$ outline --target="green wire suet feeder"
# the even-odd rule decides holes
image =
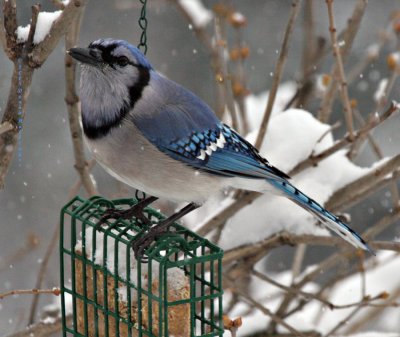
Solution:
[[[87,200],[77,197],[62,208],[61,219],[60,251],[63,336],[102,337],[139,337],[143,336],[156,337],[207,337],[223,335],[222,309],[222,263],[223,251],[203,238],[176,223],[146,250],[145,255],[148,259],[146,263],[137,262],[130,244],[144,232],[134,218],[130,220],[109,220],[102,226],[96,225],[108,207],[128,208],[138,202],[134,199],[122,199],[111,201],[98,197]],[[145,208],[145,215],[154,223],[166,217],[150,208]]]

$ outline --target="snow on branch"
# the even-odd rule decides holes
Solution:
[[[9,0],[4,2],[4,18],[0,23],[4,24],[4,34],[5,39],[4,48],[8,57],[14,64],[14,69],[8,98],[1,122],[2,126],[11,124],[13,126],[7,128],[0,133],[0,174],[0,188],[4,187],[4,183],[18,140],[17,134],[22,128],[23,121],[25,116],[26,106],[34,70],[42,65],[70,26],[72,21],[82,10],[87,0],[75,0],[68,3],[63,10],[51,13],[40,13],[40,5],[36,5],[32,6],[32,15],[31,24],[24,28],[18,28],[17,17],[17,9],[16,0]],[[3,31],[3,24],[0,28]]]
[[[193,24],[196,28],[202,28],[209,24],[213,17],[213,13],[209,10],[205,8],[201,0],[177,0],[182,7],[185,12],[189,15],[191,20]]]
[[[58,19],[62,12],[63,11],[59,10],[54,12],[40,12],[37,19],[36,27],[33,40],[33,44],[37,44],[43,41],[44,39],[49,33],[54,21]],[[19,26],[16,33],[17,35],[17,43],[23,43],[27,41],[29,33],[31,26],[29,23],[28,25],[23,27]]]

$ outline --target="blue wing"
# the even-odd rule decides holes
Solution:
[[[147,139],[161,151],[173,158],[195,168],[213,174],[229,177],[241,176],[241,177],[262,179],[269,178],[289,178],[286,174],[269,164],[267,160],[259,155],[258,150],[233,130],[219,121],[212,110],[201,100],[191,92],[171,81],[168,83],[170,103],[157,108],[154,115],[133,115],[132,119],[134,123]]]
[[[135,115],[131,117],[136,126],[150,142],[167,155],[196,169],[202,170],[212,174],[228,177],[240,177],[258,179],[264,179],[283,193],[293,201],[313,214],[331,229],[355,246],[373,252],[359,235],[334,215],[286,181],[289,177],[278,169],[269,164],[267,160],[258,154],[258,150],[228,126],[220,122],[210,108],[196,96],[173,82],[169,82],[167,96],[170,100],[153,111],[153,115]]]

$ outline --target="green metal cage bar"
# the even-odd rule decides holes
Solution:
[[[144,234],[147,229],[134,218],[130,220],[108,220],[101,226],[97,225],[105,210],[111,207],[126,209],[137,203],[136,199],[120,199],[111,201],[100,197],[93,197],[88,200],[76,197],[63,207],[61,214],[60,249],[61,296],[62,311],[63,336],[102,337],[210,337],[223,335],[222,308],[222,263],[223,251],[214,244],[176,223],[171,226],[169,232],[157,239],[145,252],[148,261],[142,264],[136,260],[131,247],[134,240]],[[149,207],[145,209],[145,216],[154,224],[166,217]]]

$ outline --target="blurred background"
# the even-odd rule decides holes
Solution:
[[[74,162],[66,108],[64,100],[65,91],[64,78],[64,44],[62,40],[44,65],[35,72],[28,103],[21,144],[22,156],[20,161],[15,157],[5,183],[5,188],[0,194],[0,292],[12,289],[32,288],[35,283],[38,269],[54,229],[58,225],[60,208],[67,202],[68,191],[78,178],[73,166]],[[150,0],[148,4],[148,56],[153,66],[175,81],[189,88],[213,107],[215,106],[214,75],[211,69],[207,52],[197,38],[186,20],[171,2],[162,0]],[[243,30],[243,39],[251,52],[245,63],[247,83],[251,93],[258,94],[269,89],[292,1],[273,0],[230,0],[231,4],[247,18],[247,25]],[[140,35],[138,20],[140,13],[140,2],[133,0],[98,0],[89,2],[85,12],[80,35],[80,45],[85,46],[90,42],[101,37],[121,38],[137,45]],[[387,26],[390,15],[396,10],[400,10],[400,2],[391,0],[370,0],[346,67],[350,68],[364,56],[367,47],[378,40],[378,32]],[[350,96],[358,100],[359,111],[367,113],[371,111],[372,97],[381,78],[388,77],[390,72],[383,56],[369,66],[350,88]],[[0,301],[0,335],[6,334],[23,327],[26,322],[31,296],[21,296],[17,298]],[[303,12],[296,23],[282,82],[297,80],[300,75],[303,40]],[[391,207],[390,196],[384,191],[375,195],[376,200],[368,200],[352,210],[353,222],[373,222]],[[396,117],[375,131],[375,135],[386,157],[398,153],[400,141],[400,118]],[[12,70],[12,64],[0,49],[0,114],[6,103]],[[101,194],[111,197],[120,187],[97,165],[93,171]],[[328,23],[325,1],[316,1],[315,12],[316,34],[329,39]],[[356,1],[336,0],[334,4],[338,32],[344,28]],[[44,287],[58,286],[58,254],[55,250]],[[24,26],[29,23],[32,1],[18,1],[18,24]],[[374,159],[367,146],[356,161],[361,165],[370,165]],[[330,72],[333,58],[329,57],[319,66],[318,73]],[[26,246],[26,240],[31,240],[32,250],[19,258],[14,258],[20,248]],[[280,264],[270,264],[271,269],[283,269],[287,268],[283,252]],[[41,1],[43,11],[57,10],[50,1]],[[393,91],[392,98],[400,100],[398,84]],[[341,109],[334,108],[333,121],[341,116]],[[217,1],[203,0],[205,6],[210,9]],[[382,51],[382,56],[395,47],[389,43]],[[343,127],[334,130],[336,135],[342,136],[345,131]],[[49,301],[49,296],[44,295],[41,301],[42,305]],[[317,105],[308,109],[314,114],[317,110]],[[383,235],[387,237],[400,234],[391,232]],[[212,31],[212,23],[208,28]]]

